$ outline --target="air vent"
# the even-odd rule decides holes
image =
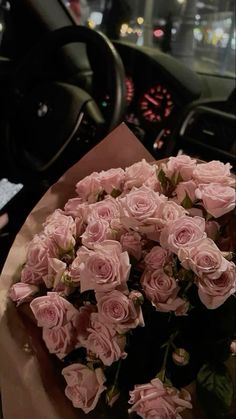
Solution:
[[[181,127],[180,134],[185,147],[198,150],[198,152],[202,152],[206,156],[208,151],[210,154],[210,158],[222,158],[222,161],[235,161],[236,151],[236,141],[235,137],[236,127],[236,115],[230,114],[211,108],[204,106],[200,106],[190,111]]]

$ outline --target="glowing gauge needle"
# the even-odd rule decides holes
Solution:
[[[154,104],[154,105],[159,107],[160,105],[160,103],[150,96],[151,95],[145,94],[144,97],[150,102]]]

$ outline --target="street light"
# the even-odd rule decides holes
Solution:
[[[177,0],[178,3],[182,5],[185,1],[186,0]]]

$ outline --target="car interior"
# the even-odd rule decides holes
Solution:
[[[1,268],[14,238],[29,212],[51,184],[121,122],[125,122],[156,160],[181,153],[185,153],[206,161],[215,159],[230,163],[236,170],[236,141],[235,137],[236,115],[236,100],[235,77],[194,71],[180,60],[157,47],[138,45],[125,37],[111,40],[100,30],[93,29],[91,24],[79,25],[67,2],[58,0],[10,0],[0,2],[0,34],[0,142],[1,146],[0,161],[0,214],[8,214],[9,222],[0,232],[0,266]]]

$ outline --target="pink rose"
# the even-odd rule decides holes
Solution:
[[[18,306],[23,303],[31,301],[33,297],[39,290],[37,286],[21,282],[12,285],[9,291],[9,297],[10,297],[12,301],[16,302],[17,307]]]
[[[202,200],[204,207],[209,214],[216,218],[220,217],[225,214],[231,211],[235,208],[236,202],[235,191],[232,187],[221,184],[211,183],[207,185],[202,185],[200,184],[196,190],[196,197]]]
[[[204,276],[208,276],[208,278],[215,279],[219,278],[223,272],[227,270],[229,266],[229,262],[223,257],[221,252],[212,240],[206,237],[194,246],[189,247],[180,249],[178,253],[178,257],[181,262],[182,266],[186,269],[191,270],[196,273],[196,275],[200,277]]]
[[[80,284],[80,276],[81,270],[85,269],[84,268],[84,263],[88,257],[92,255],[93,253],[92,251],[83,246],[80,246],[78,250],[76,256],[69,267],[69,271],[68,273],[70,278],[75,286],[81,285]]]
[[[91,325],[91,320],[90,322],[91,314],[93,313],[97,311],[97,310],[96,306],[88,302],[79,308],[77,316],[73,319],[73,325],[76,331],[75,335],[76,335],[77,342],[81,345],[84,346],[87,339],[88,335],[89,334],[88,329]]]
[[[219,183],[220,184],[229,184],[231,183],[230,176],[230,169],[233,167],[228,163],[225,164],[221,162],[213,160],[207,163],[201,163],[196,166],[193,172],[193,179],[199,184]]]
[[[220,228],[220,226],[216,221],[212,220],[208,220],[210,221],[206,221],[205,230],[206,233],[208,238],[213,239],[211,240],[215,241],[218,235]]]
[[[101,184],[99,173],[95,172],[93,172],[93,173],[88,176],[87,176],[80,181],[76,184],[76,192],[78,195],[83,201],[87,201],[89,204],[97,201],[99,195],[102,191],[103,190]]]
[[[43,277],[44,282],[47,288],[54,288],[59,284],[64,273],[67,267],[66,263],[56,258],[49,258],[48,261],[48,274]]]
[[[58,247],[65,251],[69,251],[74,247],[75,243],[76,228],[75,223],[72,217],[64,214],[60,209],[56,209],[52,215],[48,217],[44,225],[44,233],[54,240]]]
[[[200,217],[192,217],[184,216],[172,223],[166,225],[161,232],[160,237],[160,245],[176,254],[177,254],[180,248],[192,246],[197,244],[201,239],[206,237],[205,228],[205,220]]]
[[[106,196],[105,199],[89,206],[89,215],[88,220],[96,218],[97,219],[101,219],[109,222],[113,219],[117,217],[119,214],[119,208],[116,200],[110,196]]]
[[[66,355],[74,349],[75,343],[75,329],[70,321],[63,326],[59,328],[49,328],[43,327],[42,334],[43,339],[49,352],[56,355],[59,359],[63,359]]]
[[[173,301],[176,299],[179,289],[176,282],[174,278],[169,276],[165,273],[163,269],[158,269],[154,271],[144,271],[144,272],[141,278],[141,284],[143,289],[146,296],[155,306],[159,311],[176,311],[178,304],[177,306],[173,305]]]
[[[128,297],[122,293],[116,290],[109,292],[101,296],[97,295],[96,296],[98,303],[98,310],[99,318],[103,323],[108,324],[113,324],[118,333],[122,334],[138,326],[144,326],[144,322],[140,305],[134,305],[133,301]]]
[[[164,202],[162,203],[159,208],[157,212],[157,216],[160,220],[159,222],[161,226],[165,226],[164,225],[174,221],[187,214],[187,211],[180,205],[174,202],[169,200],[170,201]]]
[[[75,231],[76,229],[75,236],[76,238],[81,236],[81,235],[84,231],[86,227],[89,205],[86,203],[81,203],[81,198],[73,198],[69,200],[68,201],[64,207],[65,213],[66,215],[70,215],[74,218],[75,224]]]
[[[178,203],[181,204],[185,199],[187,195],[193,203],[196,199],[195,192],[197,186],[195,182],[192,180],[190,180],[186,182],[180,182],[177,186],[175,190],[177,197]]]
[[[94,354],[102,361],[104,365],[109,366],[120,359],[124,359],[127,355],[124,351],[124,349],[126,342],[125,336],[122,336],[117,334],[114,326],[106,324],[106,323],[99,321],[98,314],[93,312],[91,315],[91,326],[88,330],[89,334],[86,343],[86,350]]]
[[[39,235],[35,235],[33,239],[29,244],[26,260],[26,264],[23,269],[21,273],[21,281],[27,283],[38,284],[43,283],[43,276],[48,274],[48,261],[49,257],[56,257],[58,253],[58,249],[54,241],[50,238],[43,234]]]
[[[198,294],[200,299],[205,306],[209,309],[215,309],[222,305],[236,290],[236,266],[231,262],[229,267],[221,276],[216,279],[212,279],[207,276],[202,276],[204,277],[198,279],[197,283],[198,289]]]
[[[142,241],[141,243],[142,238],[139,233],[135,232],[133,232],[127,233],[129,232],[122,234],[120,238],[120,241],[123,251],[126,251],[132,256],[138,260],[141,258],[142,250]]]
[[[113,168],[106,171],[101,171],[100,174],[100,179],[101,185],[103,189],[106,193],[111,194],[113,190],[121,191],[123,189],[124,177],[124,170],[120,168]]]
[[[37,321],[38,327],[53,328],[60,328],[73,319],[78,313],[74,306],[65,299],[57,294],[56,292],[48,292],[47,296],[37,297],[30,303],[30,307]]]
[[[102,219],[92,219],[87,226],[84,233],[82,235],[82,244],[86,246],[87,247],[92,249],[96,243],[102,242],[105,240],[112,238],[112,232],[107,221]]]
[[[158,180],[156,172],[155,172],[142,184],[147,187],[157,192],[161,193],[161,185],[159,180]],[[157,169],[157,166],[156,167]]]
[[[119,199],[120,207],[120,219],[122,223],[126,228],[130,228],[145,234],[145,227],[148,233],[155,230],[155,226],[160,222],[157,217],[157,213],[159,208],[161,204],[168,199],[164,196],[160,194],[145,186],[138,189],[134,188],[124,197]]]
[[[142,187],[138,189],[134,188],[131,192],[127,193],[127,195],[119,200],[121,204],[124,211],[124,215],[128,217],[134,218],[136,220],[141,222],[147,218],[154,217],[159,206],[162,201],[159,194],[146,187]]]
[[[170,255],[168,251],[159,246],[154,246],[149,253],[145,256],[144,261],[146,266],[148,270],[156,270],[160,268],[163,268],[168,261],[169,263],[170,257]]]
[[[76,234],[76,238],[78,238],[84,233],[86,226],[86,225],[83,218],[81,217],[77,217],[75,218]]]
[[[29,266],[26,264],[22,270],[21,273],[21,282],[29,284],[34,284],[38,285],[43,283],[43,275],[39,272],[35,271],[34,267],[33,266]]]
[[[195,169],[196,165],[196,160],[186,155],[180,155],[176,157],[170,157],[167,163],[163,164],[162,165],[162,169],[165,173],[168,178],[170,179],[174,177],[177,179],[179,175],[180,175],[183,180],[186,181],[190,180],[192,178],[193,170]]]
[[[77,198],[72,198],[68,200],[64,207],[65,214],[68,215],[72,216],[74,218],[79,217],[83,214],[84,215],[86,214],[86,210],[88,207],[87,203],[83,203],[83,201],[81,198],[75,197]]]
[[[183,316],[187,315],[187,312],[189,308],[189,303],[181,298],[177,297],[176,298],[174,293],[173,296],[173,297],[168,298],[166,302],[164,303],[159,303],[158,306],[158,311],[165,312],[169,312],[173,311],[176,316]]]
[[[130,398],[129,403],[133,405],[129,410],[129,413],[135,412],[144,419],[181,419],[179,412],[183,411],[186,408],[192,408],[190,395],[187,391],[183,389],[180,391],[173,387],[164,386],[162,382],[157,377],[147,384],[135,385],[134,390],[130,392]]]
[[[80,277],[80,272],[81,258],[78,256],[76,256],[69,268],[69,275],[71,279],[75,286],[79,285]]]
[[[101,394],[106,388],[104,385],[105,377],[101,368],[93,370],[84,365],[78,363],[76,364],[72,364],[62,370],[62,374],[67,382],[67,386],[65,390],[65,395],[72,401],[74,408],[81,408],[86,414],[93,410],[96,406]]]
[[[142,161],[140,161],[125,169],[125,180],[124,189],[126,190],[134,188],[132,187],[137,187],[137,188],[141,187],[144,183],[146,181],[156,172],[156,167],[155,165],[151,165],[147,163],[145,159],[142,159]]]
[[[110,223],[110,226],[112,230],[114,235],[115,235],[117,241],[120,241],[120,237],[123,236],[121,235],[127,233],[127,228],[125,228],[120,218],[114,218],[116,219],[112,219]]]
[[[125,290],[127,289],[126,281],[127,282],[131,266],[129,261],[128,252],[123,252],[120,243],[112,240],[108,240],[94,246],[94,252],[85,250],[82,248],[78,253],[78,255],[81,259],[81,269],[80,276],[81,292],[91,289],[93,289],[98,292],[107,292],[114,289]]]

